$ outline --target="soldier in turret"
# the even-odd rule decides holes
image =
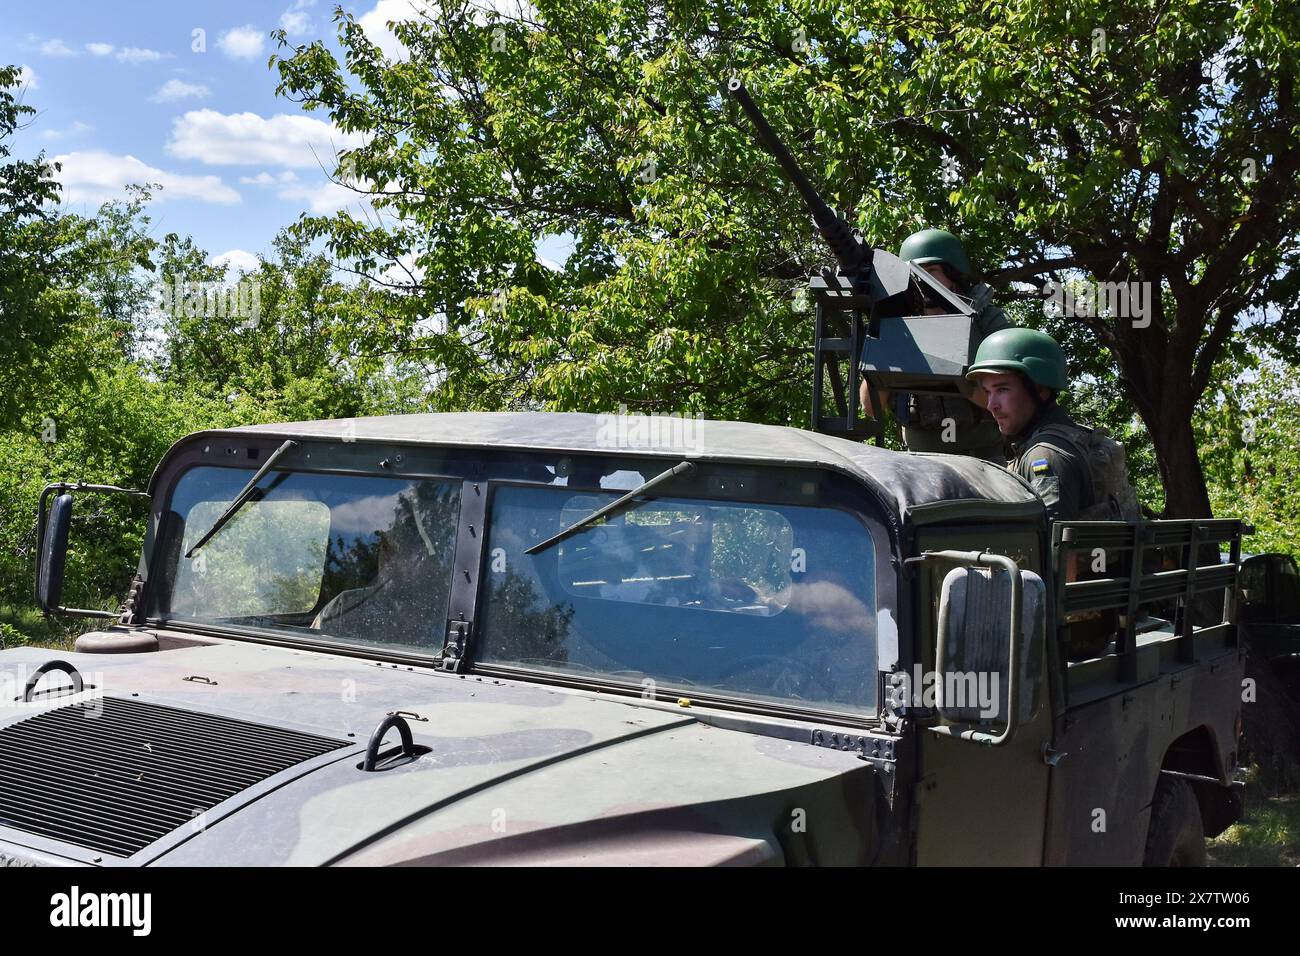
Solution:
[[[891,408],[902,426],[904,442],[909,451],[934,452],[969,455],[1002,464],[1006,461],[1002,438],[995,422],[980,402],[981,396],[976,389],[966,398],[882,391],[878,393],[882,407]],[[907,237],[899,251],[899,258],[918,264],[946,288],[970,299],[982,338],[1011,326],[1002,309],[991,304],[992,291],[986,284],[975,282],[972,266],[960,240],[951,233],[936,229],[925,229]],[[869,417],[878,417],[865,378],[860,385],[861,406]],[[941,304],[927,307],[927,314],[943,314],[946,310]]]

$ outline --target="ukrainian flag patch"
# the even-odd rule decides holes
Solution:
[[[1031,469],[1034,475],[1043,475],[1048,473],[1050,469],[1049,461],[1046,459],[1039,459],[1031,462]]]

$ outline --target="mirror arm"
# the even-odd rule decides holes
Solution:
[[[37,537],[35,546],[36,560],[36,598],[40,605],[40,578],[42,567],[47,521],[48,502],[51,494],[82,491],[125,494],[132,497],[150,499],[150,493],[124,488],[119,486],[81,482],[58,482],[47,485],[42,491],[38,501]],[[95,609],[83,609],[66,607],[61,605],[49,609],[41,604],[42,609],[47,615],[56,613],[65,615],[111,619],[117,619],[121,615],[116,611],[111,612]]]

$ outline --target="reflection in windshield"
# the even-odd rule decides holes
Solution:
[[[250,502],[192,560],[183,557],[191,542],[228,504],[249,474],[239,469],[201,467],[190,470],[179,481],[171,499],[170,587],[160,587],[155,612],[158,616],[204,622],[291,630],[294,635],[434,653],[440,650],[445,627],[459,500],[459,482],[279,472],[263,499]]]
[[[581,494],[550,488],[502,487],[493,496],[487,585],[475,655],[478,660],[581,674],[592,672],[630,682],[659,684],[859,711],[874,710],[876,684],[874,554],[869,531],[852,515],[827,508],[664,498],[612,517],[535,556],[524,551],[616,495]]]

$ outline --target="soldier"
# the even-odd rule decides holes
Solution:
[[[878,393],[883,407],[892,407],[902,427],[905,445],[909,451],[936,452],[970,455],[1001,464],[1006,461],[1002,438],[993,419],[984,408],[976,389],[967,399],[906,393],[892,394],[883,390]],[[991,304],[992,290],[984,283],[973,283],[973,271],[961,241],[951,233],[936,229],[926,229],[909,236],[899,249],[899,258],[917,263],[946,288],[971,299],[982,338],[1011,326],[1001,309]],[[860,386],[861,405],[868,416],[877,417],[864,379]],[[942,306],[928,306],[926,314],[944,314],[947,310]]]
[[[1067,387],[1065,360],[1059,345],[1047,334],[1031,329],[1009,328],[995,332],[982,342],[966,378],[976,382],[987,396],[987,407],[1015,457],[1007,467],[1024,477],[1043,499],[1052,520],[1136,520],[1140,517],[1136,495],[1128,477],[1123,447],[1104,431],[1079,425],[1056,403],[1057,394]]]
[[[1056,402],[1056,395],[1068,386],[1064,354],[1053,338],[1037,330],[1010,328],[992,334],[982,342],[967,376],[987,394],[987,405],[1015,458],[1006,466],[1026,480],[1045,503],[1050,520],[1137,520],[1140,516],[1136,495],[1129,481],[1123,447],[1103,430],[1078,425]],[[1070,614],[1063,648],[1068,661],[1086,660],[1105,652],[1120,622],[1115,611],[1087,611]],[[1095,576],[1084,571],[1080,553],[1074,552],[1066,568],[1067,582]],[[1097,574],[1116,573],[1107,563]]]

